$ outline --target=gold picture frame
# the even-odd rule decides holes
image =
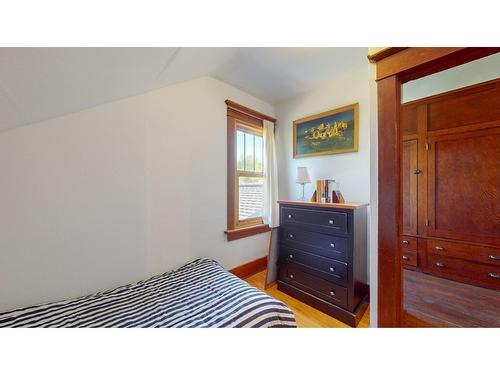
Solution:
[[[350,105],[345,106],[293,121],[293,157],[298,158],[356,152],[358,151],[359,131],[359,103],[355,103]]]

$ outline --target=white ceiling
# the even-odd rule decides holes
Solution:
[[[275,103],[311,90],[353,65],[366,63],[367,48],[0,48],[0,130],[32,123],[66,114],[175,83],[208,75],[224,81],[268,102]]]

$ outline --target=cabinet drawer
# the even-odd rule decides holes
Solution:
[[[287,262],[280,267],[280,280],[295,286],[307,292],[325,300],[345,308],[347,308],[347,289],[341,286],[310,273],[306,268]]]
[[[472,262],[460,259],[433,255],[428,255],[428,259],[427,270],[437,275],[450,278],[456,280],[470,283],[489,288],[500,289],[500,267],[491,266]]]
[[[417,239],[416,237],[406,236],[400,236],[400,241],[401,249],[404,250],[410,250],[417,251]]]
[[[403,265],[407,266],[418,267],[418,253],[415,251],[406,249],[402,249],[402,261]]]
[[[281,261],[287,261],[299,263],[325,273],[324,277],[332,278],[332,280],[345,285],[347,283],[348,275],[348,266],[346,263],[323,257],[287,247],[281,245],[280,250],[280,257]]]
[[[500,266],[500,249],[498,248],[465,244],[456,242],[437,240],[427,240],[427,252],[429,255],[448,256],[461,259],[474,261],[487,264]]]
[[[346,261],[349,259],[348,254],[348,240],[343,237],[338,237],[312,232],[308,232],[293,228],[285,227],[280,227],[280,241],[281,243],[294,248],[311,252],[324,257],[331,258],[342,261]]]
[[[347,213],[343,212],[322,210],[313,210],[300,208],[282,207],[281,212],[281,225],[285,226],[290,225],[295,226],[299,226],[304,229],[329,234],[345,234],[348,232],[347,217]]]

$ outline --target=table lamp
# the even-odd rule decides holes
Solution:
[[[308,173],[307,167],[297,167],[297,174],[296,183],[301,184],[302,186],[302,196],[300,199],[301,201],[305,201],[304,188],[305,184],[310,183],[312,182]]]

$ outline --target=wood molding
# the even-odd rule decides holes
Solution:
[[[394,75],[399,75],[402,83],[444,70],[459,65],[499,52],[500,48],[496,47],[420,47],[418,48],[406,48],[377,61],[376,73],[376,81]]]
[[[251,236],[258,234],[268,232],[272,229],[266,224],[261,224],[259,225],[251,226],[242,228],[234,229],[229,229],[224,232],[227,234],[227,241],[231,241]]]
[[[274,118],[252,109],[227,99],[225,102],[228,107],[232,109],[245,114],[256,118],[262,120],[267,120],[276,123],[277,120]]]
[[[266,269],[267,265],[267,257],[262,257],[229,270],[233,274],[238,277],[244,279]]]
[[[401,51],[409,47],[387,47],[375,53],[371,54],[367,56],[370,62],[374,63],[379,61],[385,58]]]

